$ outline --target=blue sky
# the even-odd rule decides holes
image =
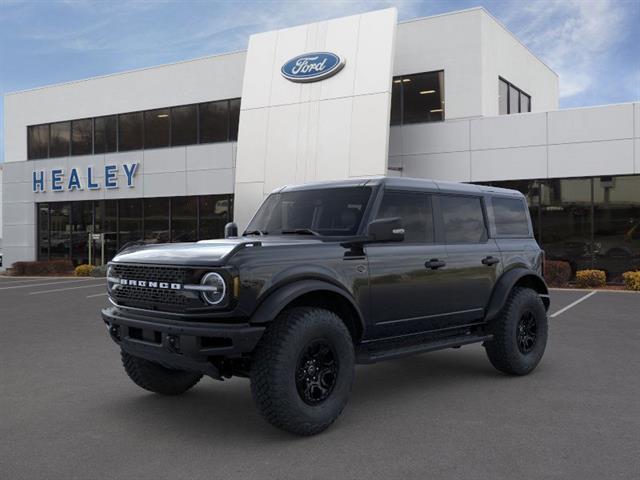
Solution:
[[[560,75],[561,108],[633,101],[640,99],[640,0],[445,0],[423,1],[408,0],[386,1],[337,0],[259,1],[206,1],[202,0],[164,1],[118,1],[60,0],[18,1],[0,0],[0,94],[51,84],[246,48],[249,34],[395,5],[402,20],[482,5],[515,33],[528,47]],[[0,112],[0,128],[4,119]]]

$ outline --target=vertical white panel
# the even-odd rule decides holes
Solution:
[[[252,35],[249,40],[249,47],[247,52],[242,91],[242,108],[245,109],[264,107],[269,104],[272,84],[272,77],[271,73],[274,66],[274,58],[276,49],[277,37],[277,31]],[[267,76],[264,72],[268,72]]]
[[[380,94],[358,96],[354,97],[353,102],[352,123],[351,127],[350,158],[349,176],[354,177],[363,176],[384,175],[387,171],[388,140],[389,134],[389,117],[390,93],[385,92]]]
[[[264,193],[284,184],[359,176],[385,175],[387,167],[390,98],[397,11],[393,8],[252,36],[249,45],[243,90],[236,167],[235,219],[241,228],[245,226],[250,212],[257,208],[259,183]],[[285,62],[299,55],[316,51],[330,51],[346,58],[346,66],[330,78],[302,84],[294,83],[281,76],[280,69]],[[267,99],[265,84],[269,84],[271,93]]]

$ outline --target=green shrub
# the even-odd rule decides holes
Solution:
[[[640,291],[640,271],[629,271],[622,274],[625,287],[626,290]]]
[[[578,287],[583,288],[603,287],[606,283],[606,273],[601,270],[594,270],[580,270],[576,272],[576,283]]]
[[[563,287],[567,285],[571,276],[571,267],[569,262],[548,260],[544,262],[544,276],[545,280],[550,287]]]
[[[38,261],[16,262],[12,264],[11,269],[13,275],[22,276],[45,275],[69,273],[73,271],[73,263],[69,260],[52,260],[48,261]]]
[[[75,268],[75,272],[76,276],[80,276],[85,277],[90,276],[94,269],[94,265],[83,264],[79,265]]]

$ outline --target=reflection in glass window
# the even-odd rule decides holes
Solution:
[[[88,263],[88,244],[89,240],[88,235],[93,229],[93,201],[78,201],[76,202],[70,202],[71,208],[71,222],[70,220],[72,257],[78,264],[83,264]],[[93,260],[96,255],[100,256],[100,244],[93,245],[94,249],[97,245],[98,250],[94,250]]]
[[[70,206],[69,202],[58,202],[56,203],[51,203],[49,213],[50,235],[49,239],[50,247],[50,259],[69,258],[70,254],[70,247],[71,243],[69,219],[70,215]]]
[[[129,242],[142,240],[143,235],[142,228],[143,223],[142,210],[142,199],[124,199],[119,201],[118,209],[119,215],[119,223],[120,249]]]
[[[197,240],[197,197],[176,197],[171,200],[171,242],[191,242]]]
[[[49,260],[49,205],[47,204],[38,204],[38,260],[44,261],[45,260]]]
[[[229,101],[229,141],[236,141],[238,137],[238,132],[240,112],[241,99],[233,99]]]
[[[48,158],[49,140],[49,124],[42,125],[32,126],[28,127],[28,158],[33,159]]]
[[[115,152],[117,149],[117,115],[111,115],[110,116],[98,117],[94,119],[94,154]]]
[[[219,196],[211,195],[209,196],[203,196],[199,198],[200,205],[199,208],[199,239],[209,239],[222,238],[225,224],[231,221],[232,215],[232,207],[231,203],[233,197],[229,196]]]
[[[170,143],[170,118],[169,109],[157,109],[144,112],[144,139],[145,149],[168,147]]]
[[[519,104],[519,92],[516,88],[510,87],[509,92],[509,113],[520,113]]]
[[[601,177],[594,178],[594,214],[593,237],[594,267],[605,270],[609,281],[622,281],[621,276],[625,271],[634,270],[640,270],[640,176]]]
[[[175,107],[171,109],[171,142],[172,146],[177,146],[188,145],[197,143],[197,105],[188,105],[186,106]]]
[[[118,150],[122,151],[142,149],[143,145],[143,112],[133,112],[135,113],[122,114],[118,116]]]
[[[50,134],[49,157],[58,157],[69,156],[70,152],[70,147],[71,127],[70,122],[59,122],[50,124]]]
[[[509,84],[505,81],[503,79],[499,79],[499,114],[501,115],[509,113]]]
[[[488,237],[482,209],[481,199],[477,197],[450,195],[442,195],[440,199],[445,232],[445,238],[447,243],[481,243],[486,241]]]
[[[203,103],[199,105],[200,137],[200,143],[206,143],[227,141],[229,134],[228,101],[223,101]]]
[[[521,92],[520,97],[520,111],[523,113],[530,112],[531,110],[531,97],[523,92]]]
[[[499,104],[499,114],[503,114],[526,113],[531,111],[531,97],[520,89],[504,79],[499,77],[499,94],[498,98]]]
[[[439,71],[394,77],[392,87],[392,115],[391,123],[395,125],[402,124],[441,121],[445,119],[444,81],[444,71]]]
[[[420,193],[410,193],[386,191],[376,218],[390,218],[399,217],[402,221],[405,232],[405,237],[404,241],[408,243],[432,243],[434,240],[433,219],[431,205],[431,196]]]
[[[72,121],[72,140],[71,151],[72,155],[85,155],[92,154],[93,148],[92,141],[92,126],[93,122],[91,118],[87,119],[77,120]]]
[[[529,235],[529,225],[525,208],[525,204],[521,199],[513,198],[508,198],[492,197],[492,203],[497,235],[521,236],[525,237]]]
[[[170,242],[169,220],[169,198],[149,198],[144,200],[144,241],[147,243],[166,243]]]

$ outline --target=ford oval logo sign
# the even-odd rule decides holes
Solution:
[[[329,52],[314,52],[300,55],[293,58],[288,61],[282,66],[281,71],[282,75],[287,79],[294,82],[312,82],[322,80],[332,76],[340,71],[345,66],[345,59],[341,58],[336,54]]]

